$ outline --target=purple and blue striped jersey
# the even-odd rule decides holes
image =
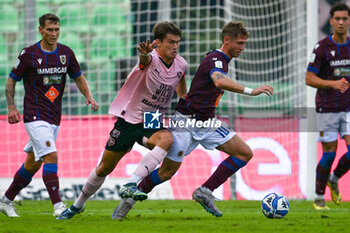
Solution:
[[[215,50],[206,54],[206,55],[201,62],[192,81],[189,92],[184,96],[180,99],[177,105],[176,110],[185,115],[190,115],[195,119],[204,121],[210,118],[215,117],[215,110],[218,104],[220,99],[224,92],[224,90],[216,87],[213,82],[211,76],[213,72],[217,71],[221,72],[226,75],[228,71],[228,64],[230,61],[229,57],[219,50]]]
[[[320,78],[326,80],[338,80],[343,78],[350,82],[350,50],[349,37],[345,44],[336,44],[330,35],[317,43],[314,48],[313,52],[311,56],[307,70],[316,74]],[[338,90],[330,88],[323,88],[325,89],[318,88],[316,96],[316,112],[335,112],[350,111],[350,88],[343,93]]]
[[[69,74],[70,78],[74,79],[81,76],[80,67],[72,50],[68,47],[58,43],[55,51],[51,52],[46,52],[42,50],[39,42],[31,46],[24,48],[19,55],[15,65],[10,73],[10,77],[16,81],[23,81],[25,91],[23,117],[25,123],[40,120],[45,121],[51,124],[59,125],[61,118],[61,110],[62,96],[64,92],[66,78],[66,74]]]

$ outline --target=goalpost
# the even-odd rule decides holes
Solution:
[[[152,28],[158,21],[167,20],[174,22],[183,30],[179,53],[186,59],[189,65],[186,76],[188,87],[201,60],[207,51],[221,46],[221,28],[228,20],[242,21],[251,34],[245,49],[240,57],[230,62],[230,77],[243,85],[253,88],[265,84],[273,85],[274,96],[249,97],[227,92],[223,95],[216,113],[231,125],[244,138],[254,151],[254,159],[236,175],[236,182],[227,182],[214,193],[220,199],[229,199],[236,195],[238,199],[260,199],[269,191],[283,192],[288,198],[299,199],[310,198],[313,194],[314,170],[316,158],[316,145],[308,132],[306,124],[307,110],[313,103],[312,89],[307,89],[304,80],[308,57],[317,37],[317,0],[290,1],[286,0],[230,0],[216,1],[190,0],[186,1],[176,0],[58,0],[44,1],[25,0],[21,1],[9,1],[0,7],[0,37],[0,50],[2,54],[0,64],[0,193],[3,193],[26,156],[22,150],[28,138],[22,123],[14,125],[7,124],[7,113],[4,84],[21,48],[41,39],[37,29],[37,20],[40,15],[49,12],[57,14],[61,19],[61,34],[59,42],[70,46],[75,53],[94,96],[101,106],[96,114],[87,107],[72,81],[67,82],[66,91],[63,101],[63,118],[57,143],[60,179],[62,198],[75,199],[85,179],[98,161],[115,119],[107,114],[109,105],[118,92],[137,59],[137,43],[152,38]],[[151,198],[162,199],[190,199],[193,190],[204,182],[227,155],[218,151],[207,151],[200,147],[187,157],[177,175],[170,181],[162,185],[151,194]],[[135,146],[131,152],[122,160],[100,191],[94,197],[98,199],[118,199],[117,190],[133,170],[138,162],[147,151],[142,146]],[[39,171],[33,182],[22,194],[23,198],[38,199],[47,198]],[[18,83],[16,87],[15,105],[23,112],[23,83]],[[178,98],[173,98],[168,114],[173,113]],[[3,25],[15,25],[9,29]]]

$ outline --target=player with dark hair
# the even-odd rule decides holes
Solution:
[[[350,166],[350,106],[349,102],[350,96],[349,84],[350,60],[350,47],[348,35],[348,30],[350,23],[350,8],[344,3],[337,3],[330,9],[330,23],[334,30],[334,33],[328,36],[316,44],[310,59],[305,80],[307,85],[317,88],[316,101],[317,123],[317,128],[319,132],[319,140],[322,144],[323,154],[316,168],[316,198],[314,202],[314,208],[318,210],[329,209],[326,204],[324,196],[326,185],[330,187],[332,199],[338,206],[342,201],[338,186],[338,179],[344,175],[348,170]],[[334,172],[329,176],[332,165],[336,155],[338,132],[345,140],[348,150],[341,158]]]
[[[254,96],[264,93],[268,95],[272,95],[273,87],[266,85],[252,89],[243,86],[230,79],[227,75],[228,71],[228,65],[232,58],[238,57],[244,49],[249,34],[241,22],[230,22],[223,26],[222,35],[222,44],[221,48],[208,52],[200,64],[192,81],[189,92],[179,100],[176,109],[174,121],[180,121],[187,122],[195,120],[194,127],[180,128],[175,128],[171,130],[174,138],[174,143],[159,169],[154,170],[138,184],[138,188],[142,191],[146,193],[150,192],[155,186],[171,178],[179,168],[182,162],[184,157],[190,153],[200,144],[205,148],[210,150],[217,149],[226,153],[229,155],[218,167],[215,171],[204,184],[193,192],[193,199],[200,203],[208,212],[218,217],[222,216],[221,211],[216,207],[212,193],[217,188],[242,167],[244,167],[253,155],[252,151],[239,135],[223,122],[219,121],[215,116],[215,110],[218,103],[225,90],[238,93]],[[112,215],[113,219],[123,219],[137,201],[130,197],[122,199]],[[196,125],[203,125],[207,121],[215,121],[217,126],[205,128]]]
[[[66,80],[67,73],[74,80],[77,86],[86,99],[86,104],[91,106],[94,111],[98,110],[98,105],[91,95],[87,82],[81,72],[79,64],[76,59],[73,51],[67,46],[57,43],[60,32],[60,20],[56,15],[50,14],[45,14],[39,18],[39,31],[42,36],[42,40],[33,45],[23,49],[19,55],[15,65],[12,70],[6,84],[6,96],[8,108],[8,122],[12,125],[21,121],[21,115],[15,105],[14,99],[16,83],[22,80],[25,91],[23,116],[25,128],[29,136],[29,140],[23,150],[28,154],[26,160],[15,175],[13,181],[0,201],[0,211],[10,217],[19,217],[12,202],[19,192],[31,182],[33,176],[40,168],[43,162],[43,180],[54,208],[54,216],[58,216],[67,208],[61,200],[59,193],[59,180],[57,174],[57,153],[55,142],[58,134],[61,117],[61,106]]]
[[[140,43],[138,49],[140,53],[139,57],[139,61],[128,76],[128,78],[110,107],[109,113],[117,116],[117,120],[111,132],[100,162],[97,166],[90,174],[77,200],[64,212],[56,219],[70,219],[76,214],[82,212],[85,204],[89,197],[95,193],[101,186],[104,182],[106,176],[112,172],[117,164],[124,155],[131,150],[135,142],[152,150],[141,160],[140,165],[136,170],[136,174],[141,177],[147,176],[165,157],[173,142],[173,137],[169,130],[160,128],[158,129],[143,129],[143,112],[155,112],[153,117],[158,118],[161,113],[166,111],[169,104],[175,91],[180,96],[184,95],[187,91],[185,77],[185,73],[188,65],[184,58],[178,55],[178,51],[181,34],[181,29],[171,22],[160,22],[153,27],[154,40],[150,45],[150,41]],[[129,183],[126,187],[134,199],[143,200],[147,198],[148,195],[138,190],[135,183]],[[148,168],[143,165],[148,163]]]

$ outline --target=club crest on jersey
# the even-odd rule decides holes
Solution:
[[[177,72],[177,76],[180,80],[182,76],[182,72]]]
[[[62,65],[65,65],[66,63],[66,55],[60,55],[60,61]]]

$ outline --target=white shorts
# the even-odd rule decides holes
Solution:
[[[33,122],[25,123],[25,128],[30,138],[23,150],[28,153],[29,152],[34,152],[35,160],[36,161],[42,160],[42,157],[50,153],[58,151],[56,149],[55,143],[59,130],[59,126],[48,123],[44,121],[35,121]]]
[[[350,135],[350,112],[341,112],[337,113],[317,113],[317,129],[319,133],[318,137],[318,141],[323,142],[332,142],[337,140],[338,138],[338,132],[340,135],[342,139],[344,135]]]
[[[215,118],[212,118],[216,121],[221,122],[221,127],[196,128],[198,127],[173,128],[169,128],[174,138],[174,142],[172,146],[167,155],[167,158],[173,161],[178,162],[182,162],[184,157],[189,154],[200,144],[206,149],[213,150],[220,145],[224,144],[236,135],[236,132],[232,129],[225,123]],[[193,120],[175,111],[175,121],[188,120]]]

